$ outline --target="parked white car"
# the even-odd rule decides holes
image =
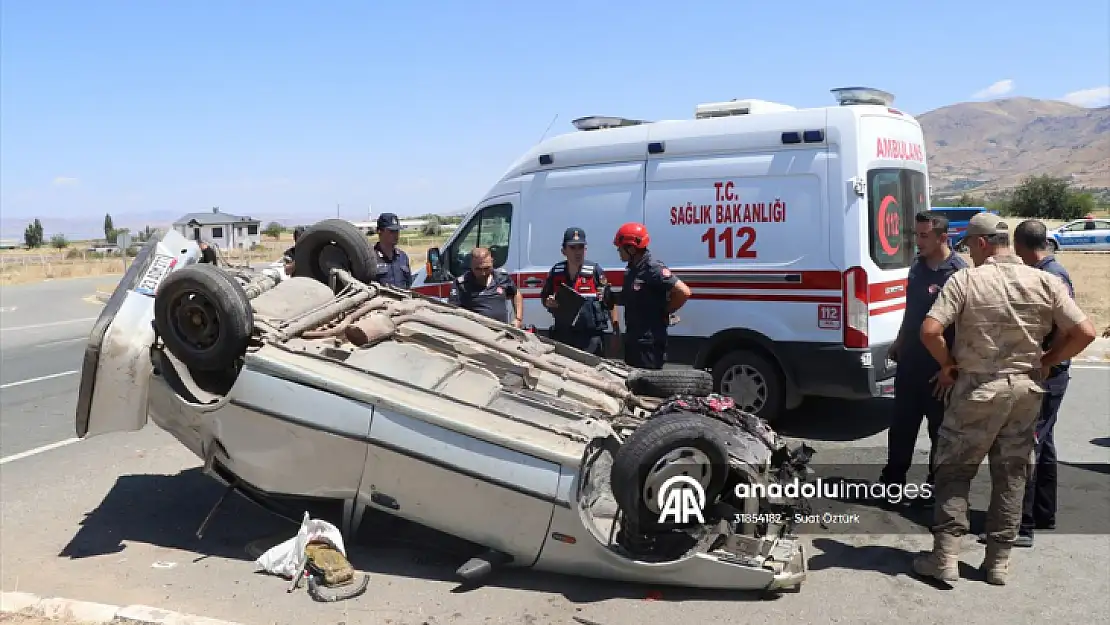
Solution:
[[[772,590],[799,587],[807,573],[806,557],[791,520],[801,502],[790,499],[736,499],[735,486],[802,479],[810,448],[790,448],[764,421],[730,406],[727,399],[711,395],[712,377],[699,370],[641,371],[582,352],[416,293],[371,283],[375,260],[366,237],[344,221],[327,220],[307,229],[296,247],[296,275],[287,279],[199,264],[196,245],[173,231],[145,245],[95,324],[84,361],[76,421],[78,436],[141,429],[149,417],[204,461],[209,473],[262,503],[275,496],[338,500],[344,504],[340,525],[350,538],[368,510],[394,515],[469,541],[486,550],[459,568],[459,575],[472,583],[501,566],[527,567],[590,577],[707,588]],[[664,482],[679,474],[693,479],[706,497],[695,506],[704,519],[662,523]]]
[[[1084,218],[1075,220],[1049,232],[1049,245],[1053,251],[1110,251],[1110,219],[1104,219]]]

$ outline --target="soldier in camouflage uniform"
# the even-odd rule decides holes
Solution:
[[[965,236],[975,266],[954,274],[943,287],[920,330],[923,343],[941,366],[937,381],[949,398],[938,436],[934,470],[936,499],[933,553],[914,558],[914,572],[951,584],[959,580],[958,567],[960,538],[968,532],[968,493],[984,457],[989,457],[992,491],[986,522],[986,556],[981,567],[989,584],[1001,585],[1006,582],[1010,550],[1020,525],[1024,489],[1032,467],[1035,424],[1044,392],[1041,383],[1052,367],[1078,354],[1096,337],[1093,324],[1073,301],[1062,281],[1046,272],[1027,266],[1010,250],[1007,226],[999,217],[983,211],[971,219]],[[1042,341],[1055,324],[1060,337],[1047,352],[1042,350]],[[957,327],[951,353],[943,337],[945,327],[953,324]]]

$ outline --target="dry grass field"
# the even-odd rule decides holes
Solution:
[[[46,247],[34,250],[21,249],[0,251],[0,286],[32,283],[56,279],[120,275],[124,270],[124,260],[118,256],[107,256],[84,251],[78,244],[64,249],[58,249]],[[262,244],[251,251],[229,250],[220,252],[224,259],[236,264],[264,262],[277,260],[292,243],[292,235],[287,233],[278,239],[264,237]],[[427,247],[442,244],[446,237],[403,236],[399,245],[409,253],[411,264],[415,269],[425,264]]]
[[[1072,279],[1075,289],[1077,303],[1094,322],[1097,331],[1101,332],[1110,325],[1110,260],[1110,252],[1061,252],[1056,255],[1057,260],[1066,268]],[[1011,230],[1024,220],[1023,218],[1005,218]],[[1053,228],[1063,225],[1063,221],[1043,220],[1047,227]]]

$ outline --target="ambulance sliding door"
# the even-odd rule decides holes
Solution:
[[[567,228],[576,227],[584,230],[587,238],[587,260],[599,263],[608,271],[623,270],[624,266],[612,244],[612,239],[618,227],[624,222],[644,220],[643,204],[645,161],[638,160],[603,164],[589,164],[537,172],[526,183],[522,196],[525,218],[521,233],[520,282],[525,299],[525,324],[534,324],[542,330],[551,326],[552,317],[539,300],[543,279],[555,263],[564,259],[561,250],[563,233]]]

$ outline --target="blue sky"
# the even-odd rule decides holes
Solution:
[[[258,217],[335,215],[356,219],[388,210],[402,214],[455,211],[476,201],[519,154],[534,144],[557,113],[551,134],[571,131],[570,119],[591,113],[652,119],[691,117],[696,103],[752,96],[802,106],[829,105],[831,87],[863,84],[893,91],[898,106],[914,114],[968,99],[1004,80],[988,97],[1015,95],[1057,99],[1110,84],[1110,7],[1104,0],[876,2],[482,2],[227,0],[0,0],[0,207],[6,220],[36,216],[76,218],[160,211],[176,214],[219,206],[225,211]]]

